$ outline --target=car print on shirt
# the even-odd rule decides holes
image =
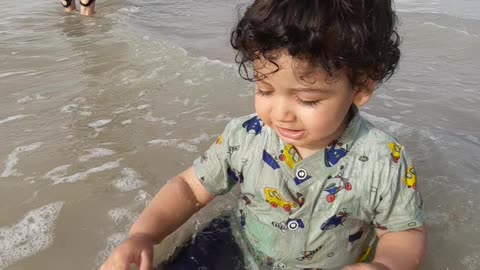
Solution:
[[[361,262],[367,262],[369,258],[371,253],[372,253],[373,248],[372,246],[368,246],[362,253],[362,254],[358,260],[356,261],[360,263]]]
[[[309,175],[307,175],[302,178],[301,178],[297,175],[296,177],[295,175],[294,182],[297,185],[299,185],[311,178],[311,176]]]
[[[343,177],[343,171],[344,167],[343,164],[340,168],[340,170],[339,174],[333,177],[329,176],[328,177],[326,181],[330,181],[327,185],[323,190],[325,192],[329,194],[326,196],[326,200],[328,203],[332,203],[335,199],[338,192],[344,189],[348,191],[352,190],[352,185],[348,180],[348,179]]]
[[[246,215],[244,211],[240,209],[239,212],[240,213],[239,220],[240,225],[242,229],[245,229],[246,221]]]
[[[257,135],[262,132],[261,131],[263,126],[263,123],[261,119],[256,116],[253,117],[246,121],[242,124],[242,127],[244,127],[248,133],[252,133],[256,135]]]
[[[340,160],[341,159],[346,156],[349,150],[348,149],[348,144],[346,148],[342,148],[343,144],[335,142],[328,148],[325,149],[325,156],[324,161],[325,159],[325,164],[327,167],[331,167],[337,164]],[[341,147],[339,148],[335,148],[336,146]]]
[[[280,167],[276,160],[265,150],[263,150],[263,154],[262,157],[263,161],[273,169],[275,170],[280,168]]]
[[[241,199],[244,201],[245,205],[249,205],[251,204],[251,200],[249,199],[247,195],[243,195],[242,194]]]
[[[373,228],[381,230],[387,230],[387,227],[379,224],[378,222],[373,222],[372,220],[371,224]]]
[[[243,183],[244,179],[242,172],[239,172],[234,169],[232,169],[229,167],[228,166],[227,171],[228,179],[236,183]]]
[[[319,251],[322,249],[323,245],[311,251],[305,251],[301,253],[303,255],[300,257],[295,258],[299,261],[302,261],[306,259],[308,260],[312,260],[314,255]]]
[[[351,244],[352,243],[360,239],[362,236],[364,232],[363,229],[351,235],[349,235],[348,240]]]
[[[400,159],[401,155],[402,146],[398,144],[390,142],[390,143],[387,144],[388,148],[390,149],[391,153],[394,163],[398,163],[399,159]]]
[[[413,188],[415,191],[417,186],[416,183],[416,173],[414,167],[415,166],[409,166],[407,169],[406,173],[405,178],[402,179],[402,182],[406,184],[408,188]]]
[[[285,211],[290,212],[291,208],[295,208],[295,204],[291,202],[287,201],[285,201],[283,197],[281,195],[276,189],[270,188],[266,187],[268,188],[264,188],[264,192],[266,200],[273,208],[282,207]]]
[[[305,198],[303,194],[298,192],[297,191],[295,200],[299,206],[302,206],[304,204],[305,200]]]
[[[283,162],[291,169],[293,169],[296,163],[302,159],[296,150],[293,145],[287,144],[282,151],[282,152],[279,156],[279,160]]]
[[[345,221],[348,215],[346,212],[347,211],[340,211],[339,213],[334,215],[321,225],[321,230],[329,230],[343,224]]]

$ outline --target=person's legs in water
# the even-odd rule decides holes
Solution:
[[[80,11],[80,15],[90,16],[94,15],[95,11],[95,0],[81,0],[79,1],[81,6]]]
[[[69,12],[67,13],[74,12],[76,9],[75,4],[75,0],[61,0],[61,3],[64,8],[65,8],[65,12]]]

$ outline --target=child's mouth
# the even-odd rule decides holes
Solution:
[[[294,130],[282,128],[277,126],[276,128],[280,136],[288,139],[297,140],[301,138],[303,136],[304,132],[303,130]]]

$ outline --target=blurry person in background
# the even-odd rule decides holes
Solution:
[[[90,16],[94,15],[95,11],[95,0],[80,0],[79,2],[81,6],[80,11],[80,15]],[[65,8],[65,12],[69,12],[68,13],[76,11],[76,5],[75,0],[61,0],[61,5]]]

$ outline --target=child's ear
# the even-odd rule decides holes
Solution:
[[[363,85],[357,86],[355,87],[354,91],[355,91],[354,95],[353,102],[357,107],[360,107],[366,104],[371,98],[376,85],[376,82],[370,79],[368,79]]]

